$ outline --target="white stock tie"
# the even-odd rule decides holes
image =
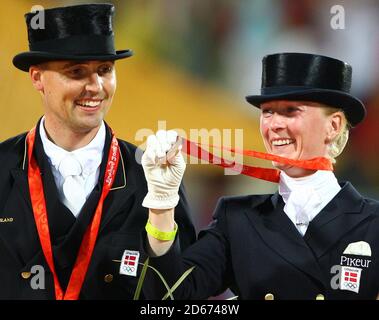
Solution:
[[[288,214],[291,212],[296,212],[295,219],[295,224],[299,231],[304,235],[308,227],[309,223],[311,219],[310,215],[314,209],[316,211],[322,202],[322,200],[318,193],[312,188],[308,187],[304,187],[301,189],[293,190],[290,194],[287,202],[285,205],[284,211]]]
[[[58,169],[62,176],[64,180],[63,187],[63,191],[64,197],[63,202],[71,211],[76,217],[86,201],[85,184],[85,180],[82,174],[82,167],[80,162],[76,158],[74,154],[69,154],[63,158],[59,165]]]
[[[322,171],[320,170],[309,176],[298,178],[292,178],[288,176],[282,171],[280,175],[279,192],[285,202],[284,211],[290,219],[295,225],[299,232],[304,236],[309,224],[324,207],[334,198],[341,188],[332,171]]]

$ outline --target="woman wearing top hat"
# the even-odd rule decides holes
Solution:
[[[112,24],[114,6],[109,4],[90,4],[49,9],[43,11],[45,25],[43,29],[34,29],[31,22],[37,13],[29,13],[25,15],[27,25],[30,51],[16,55],[12,61],[18,69],[29,73],[33,86],[41,96],[45,114],[38,122],[34,130],[9,139],[0,145],[0,299],[132,299],[136,287],[140,230],[144,227],[148,212],[141,204],[147,189],[144,183],[142,167],[136,160],[136,146],[115,138],[111,129],[103,120],[110,107],[116,89],[115,60],[126,58],[133,54],[130,50],[115,51]],[[181,244],[186,247],[196,238],[184,198],[178,202],[178,218],[184,234]],[[114,262],[121,261],[126,249],[135,260],[127,265]]]
[[[169,166],[161,166],[154,161],[170,148],[176,137],[173,132],[150,137],[143,158],[143,166],[149,189],[142,205],[150,208],[143,248],[151,256],[150,263],[161,272],[171,287],[188,268],[196,266],[174,293],[175,299],[202,299],[219,294],[228,287],[241,299],[376,299],[379,289],[379,202],[363,197],[349,182],[339,183],[332,171],[313,171],[274,162],[274,166],[280,170],[280,179],[277,192],[273,194],[221,198],[215,210],[213,220],[209,227],[199,234],[199,241],[184,251],[180,245],[181,230],[175,224],[177,211],[164,200],[174,198],[185,169],[185,163],[180,153],[170,160]],[[261,95],[248,96],[247,101],[261,110],[260,131],[267,151],[275,155],[298,160],[326,157],[333,161],[341,153],[347,142],[350,129],[364,120],[365,110],[363,103],[349,93],[352,75],[352,67],[340,60],[320,55],[300,53],[280,53],[266,56],[263,60],[262,86]],[[144,288],[147,298],[160,298],[166,293],[160,279],[153,273],[148,272]]]

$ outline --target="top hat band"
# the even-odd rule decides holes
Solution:
[[[113,34],[109,35],[94,35],[76,35],[61,39],[52,39],[30,43],[29,47],[31,51],[41,51],[62,54],[89,55],[103,54],[115,54],[114,42],[114,38]]]

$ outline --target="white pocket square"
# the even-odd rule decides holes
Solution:
[[[364,256],[371,256],[371,248],[369,244],[367,242],[363,241],[359,241],[359,242],[350,243],[344,251],[343,254],[359,255]]]

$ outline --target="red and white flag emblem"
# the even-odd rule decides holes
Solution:
[[[139,260],[139,255],[140,257],[139,251],[125,250],[122,257],[120,266],[120,270],[119,273],[122,274],[136,277],[137,275],[138,264]]]
[[[340,281],[340,286],[341,290],[345,290],[352,291],[358,293],[359,291],[360,282],[361,274],[362,269],[350,267],[342,266],[342,269]]]

